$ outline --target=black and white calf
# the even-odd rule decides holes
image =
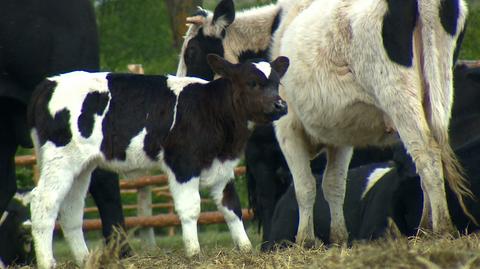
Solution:
[[[235,244],[242,250],[249,250],[251,245],[242,224],[240,206],[233,186],[233,169],[237,164],[247,140],[249,132],[247,126],[249,121],[264,123],[277,119],[286,113],[286,105],[278,95],[279,81],[288,68],[288,59],[282,56],[272,62],[247,63],[234,65],[215,55],[209,55],[208,61],[212,69],[223,78],[209,82],[196,78],[183,78],[171,76],[149,76],[126,74],[74,72],[47,79],[36,89],[29,110],[29,121],[32,128],[32,135],[40,162],[40,178],[38,187],[34,191],[31,205],[33,233],[39,268],[49,268],[55,265],[52,250],[52,233],[55,220],[59,211],[60,223],[77,263],[81,264],[88,254],[81,229],[84,199],[91,171],[98,166],[126,173],[135,173],[142,170],[160,168],[168,174],[170,190],[173,196],[176,210],[181,220],[184,241],[188,257],[200,252],[197,234],[197,221],[200,211],[200,198],[198,190],[200,186],[210,188],[214,200],[224,215]]]

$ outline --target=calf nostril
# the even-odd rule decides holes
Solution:
[[[275,109],[280,110],[281,110],[285,109],[287,105],[286,102],[280,99],[281,100],[277,100],[274,105],[275,107]]]

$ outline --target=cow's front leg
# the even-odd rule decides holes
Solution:
[[[278,141],[292,174],[295,188],[296,197],[299,207],[299,222],[296,240],[297,243],[308,247],[315,245],[315,240],[313,220],[313,209],[316,193],[316,182],[311,170],[310,163],[312,155],[311,146],[304,132],[300,122],[296,120],[292,110],[287,115],[278,120],[275,128]]]
[[[174,201],[175,209],[181,221],[183,239],[187,257],[198,255],[200,252],[197,230],[197,222],[200,212],[200,203],[201,201],[199,191],[199,177],[190,178],[189,180],[183,183],[177,182],[175,176],[170,174],[169,177],[169,186]]]
[[[327,164],[323,175],[322,188],[324,196],[329,205],[331,218],[330,235],[330,239],[332,243],[345,243],[348,239],[348,233],[345,222],[343,208],[346,189],[346,179],[348,168],[353,152],[353,147],[335,147],[329,146],[327,149]]]
[[[211,190],[211,194],[218,208],[222,213],[229,228],[233,240],[235,245],[242,251],[250,251],[252,247],[249,239],[246,233],[242,220],[242,214],[240,202],[239,197],[236,191],[235,186],[233,181],[229,181],[221,184],[214,185]]]

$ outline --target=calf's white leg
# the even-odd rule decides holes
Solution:
[[[277,121],[275,126],[277,138],[281,149],[284,155],[293,177],[297,202],[299,207],[299,224],[297,232],[296,241],[299,244],[309,246],[314,245],[315,239],[313,221],[313,209],[316,193],[316,183],[311,170],[310,163],[312,154],[308,150],[312,148],[309,144],[300,122],[296,118],[292,111],[289,111],[288,114]]]
[[[87,246],[85,242],[82,228],[83,220],[83,213],[86,194],[89,186],[91,173],[92,173],[93,169],[89,168],[83,171],[75,178],[71,188],[64,200],[60,208],[59,220],[65,238],[72,252],[76,262],[79,266],[83,265],[89,253]]]
[[[169,173],[169,186],[174,201],[175,209],[181,221],[183,238],[186,254],[189,257],[200,254],[200,249],[197,231],[197,223],[201,208],[200,203],[201,201],[199,191],[199,177],[192,178],[184,183],[177,182],[175,176],[171,173]]]
[[[222,213],[228,226],[233,240],[235,245],[242,251],[250,251],[252,247],[245,230],[242,220],[242,215],[240,201],[233,181],[227,182],[225,181],[212,187],[211,192],[212,197],[216,204],[218,208]]]
[[[331,218],[330,231],[330,239],[332,243],[342,243],[348,241],[348,233],[345,222],[343,208],[346,189],[346,179],[349,165],[353,151],[353,147],[346,146],[344,147],[337,147],[329,146],[327,149],[327,164],[323,175],[322,188],[324,196],[329,205]]]
[[[52,241],[54,227],[60,206],[72,185],[74,176],[72,171],[68,169],[64,169],[61,167],[68,167],[68,163],[52,160],[42,160],[42,165],[40,168],[40,177],[38,185],[34,190],[31,203],[32,233],[37,260],[37,266],[41,269],[51,268],[55,267],[55,260],[53,256]]]

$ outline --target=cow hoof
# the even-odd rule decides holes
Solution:
[[[296,243],[302,247],[307,249],[311,249],[315,247],[316,245],[315,239],[305,239],[301,241],[296,240],[298,241]]]
[[[332,228],[331,231],[330,238],[330,242],[334,244],[338,244],[340,245],[347,242],[348,240],[348,233],[345,228],[335,228],[337,229]]]
[[[445,221],[447,222],[442,223],[442,225],[438,225],[436,228],[434,225],[434,231],[433,229],[434,234],[436,234],[440,236],[444,236],[446,235],[448,236],[459,237],[460,235],[457,229],[455,229],[453,225],[450,221]]]

